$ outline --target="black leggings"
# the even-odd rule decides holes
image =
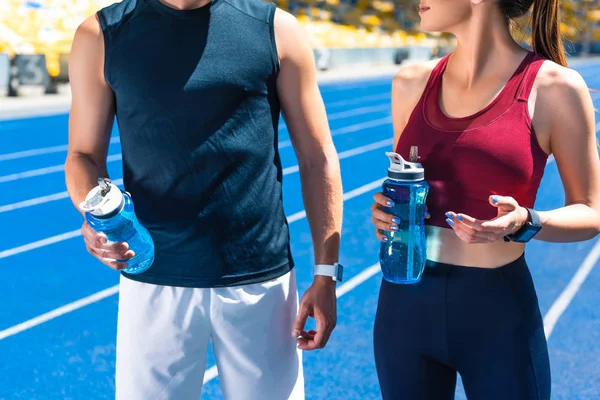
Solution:
[[[532,279],[523,255],[518,260],[497,269],[472,268],[428,261],[422,281],[411,285],[392,284],[384,280],[381,287],[374,331],[374,346],[377,371],[383,398],[387,400],[454,400],[457,371],[461,376],[468,400],[550,400],[550,366],[542,319]]]

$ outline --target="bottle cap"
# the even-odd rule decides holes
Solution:
[[[120,189],[107,178],[98,178],[98,185],[90,191],[86,197],[85,201],[79,204],[79,208],[83,211],[88,212],[99,218],[109,218],[119,212],[122,208],[124,204],[124,199]]]
[[[406,161],[398,154],[394,152],[386,152],[386,154],[390,160],[390,166],[388,169],[388,178],[399,181],[419,181],[424,179],[424,169],[420,163]],[[411,158],[418,159],[416,147],[412,146],[415,150],[411,149]]]

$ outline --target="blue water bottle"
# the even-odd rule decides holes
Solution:
[[[105,234],[109,243],[126,242],[135,255],[130,260],[116,260],[128,264],[128,268],[122,270],[130,274],[139,274],[149,269],[154,260],[154,242],[147,229],[140,224],[134,212],[133,202],[130,196],[122,191],[107,178],[98,178],[98,186],[89,192],[84,202],[80,203],[79,208],[85,212],[86,221],[92,229]]]
[[[385,152],[391,161],[388,170],[388,177],[382,185],[383,194],[394,201],[395,205],[386,210],[400,220],[398,231],[384,232],[388,240],[382,243],[380,249],[380,264],[384,279],[392,283],[410,284],[419,282],[424,271],[426,260],[426,246],[424,218],[426,198],[429,192],[429,185],[424,179],[424,169],[418,162],[418,150],[414,145],[410,152],[410,161],[405,161],[399,154],[392,152]]]

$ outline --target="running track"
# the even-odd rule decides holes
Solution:
[[[66,155],[67,115],[0,121],[0,221],[2,239],[0,245],[0,399],[114,399],[114,368],[118,281],[118,274],[102,265],[86,253],[79,232],[81,221],[67,197],[62,166]],[[340,154],[345,198],[345,209],[341,261],[346,267],[344,284],[338,288],[338,325],[326,349],[303,354],[307,399],[380,399],[372,351],[372,329],[381,277],[377,266],[378,243],[373,234],[369,207],[389,164],[383,152],[391,148],[390,79],[375,79],[321,85],[336,146]],[[588,242],[569,244],[530,243],[526,255],[533,275],[545,320],[552,365],[553,399],[598,399],[600,395],[600,310],[597,305],[600,297],[600,238]],[[283,124],[280,130],[280,148],[284,170],[284,201],[291,228],[293,254],[296,260],[300,294],[306,290],[311,280],[312,252],[309,229],[301,200],[297,163],[286,129]],[[562,206],[564,197],[556,165],[551,160],[547,166],[535,208],[543,210]],[[212,352],[209,357],[202,399],[221,399],[218,373]],[[109,172],[113,180],[121,178],[120,147],[116,128],[109,152]],[[600,88],[600,62],[581,62],[576,67],[591,87]],[[457,399],[465,398],[459,383]],[[600,98],[594,94],[596,107],[600,107]]]

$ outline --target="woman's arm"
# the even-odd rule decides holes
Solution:
[[[550,242],[571,242],[589,240],[600,233],[600,163],[595,128],[594,106],[588,89],[582,77],[575,71],[549,63],[545,63],[537,93],[535,109],[533,116],[534,128],[546,131],[550,140],[550,147],[556,161],[565,191],[565,206],[552,210],[539,212],[543,228],[534,238]]]

